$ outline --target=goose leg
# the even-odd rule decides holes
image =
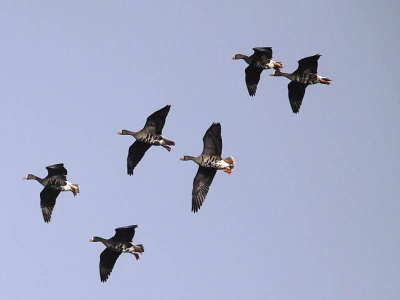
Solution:
[[[329,85],[331,82],[325,80],[321,78],[318,78],[318,80],[319,80],[321,84],[325,84]]]
[[[75,197],[78,193],[78,189],[75,187],[71,185],[70,184],[71,190],[71,191]]]
[[[234,164],[235,163],[231,160],[224,159],[222,160],[230,164]]]

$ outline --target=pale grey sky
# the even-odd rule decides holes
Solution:
[[[400,247],[399,128],[399,90],[396,73],[399,69],[399,1],[347,1],[317,2],[279,1],[1,1],[0,6],[0,57],[2,157],[3,206],[0,212],[2,235],[0,286],[3,299],[118,299],[125,297],[140,299],[297,299],[399,299]],[[284,72],[292,72],[301,58],[320,53],[319,73],[334,80],[330,86],[319,85],[308,87],[299,115],[292,114],[287,97],[287,79],[270,77],[264,71],[255,98],[249,98],[244,81],[245,62],[230,60],[235,53],[251,54],[254,46],[272,46],[275,60],[284,62]],[[197,169],[196,164],[178,161],[183,154],[196,155],[201,152],[203,134],[213,121],[222,123],[223,156],[235,156],[237,165],[231,176],[218,171],[205,203],[198,214],[190,213],[192,181]],[[148,115],[167,104],[172,105],[164,130],[165,136],[177,143],[170,153],[159,147],[150,149],[132,177],[126,176],[126,156],[133,139],[115,134],[122,129],[140,130]],[[112,237],[115,227],[138,224],[134,242],[143,243],[146,251],[139,262],[130,255],[121,255],[107,283],[100,283],[98,265],[102,245],[87,242],[94,235]],[[29,173],[46,176],[45,166],[60,162],[66,165],[69,180],[81,184],[81,194],[75,198],[69,193],[60,194],[50,224],[43,223],[39,203],[40,184],[19,179]]]

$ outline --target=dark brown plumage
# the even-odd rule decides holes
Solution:
[[[118,258],[122,253],[132,253],[138,261],[140,253],[144,252],[144,248],[142,244],[134,245],[131,243],[133,238],[135,234],[135,229],[139,226],[135,225],[129,225],[131,226],[120,227],[115,229],[115,235],[108,239],[101,238],[96,236],[89,240],[91,242],[100,242],[104,244],[106,248],[100,255],[99,270],[101,282],[106,282],[109,277]]]
[[[324,77],[317,75],[318,64],[318,60],[321,55],[317,54],[316,55],[304,58],[298,61],[298,67],[292,74],[281,72],[278,70],[269,75],[276,76],[282,76],[287,78],[292,81],[288,85],[288,94],[289,100],[293,113],[298,113],[304,97],[307,86],[310,85],[320,83],[329,85],[331,81],[329,78]]]
[[[222,170],[229,174],[234,167],[234,161],[232,157],[228,157],[223,159],[221,158],[222,148],[221,125],[218,123],[213,123],[206,132],[203,138],[203,153],[197,157],[185,156],[180,159],[186,161],[191,160],[198,164],[199,167],[193,181],[192,198],[192,211],[196,213],[202,205],[205,199],[217,171],[218,170]]]
[[[170,151],[171,151],[170,145],[176,145],[173,141],[167,139],[162,136],[162,130],[165,124],[165,121],[170,109],[170,105],[166,105],[166,106],[150,115],[147,119],[145,125],[142,130],[137,132],[133,132],[128,130],[123,130],[117,133],[123,135],[129,135],[133,136],[136,140],[130,147],[128,152],[127,163],[127,171],[128,175],[132,175],[135,168],[144,156],[146,152],[152,145],[161,146]]]
[[[242,54],[237,54],[232,57],[232,59],[242,59],[246,61],[249,65],[245,70],[245,79],[247,88],[250,96],[255,96],[258,84],[260,80],[260,76],[263,70],[272,68],[277,69],[282,68],[282,63],[273,61],[272,58],[272,47],[257,47],[253,48],[254,52],[251,56],[247,56]]]
[[[62,163],[53,165],[47,167],[48,175],[43,179],[32,174],[29,174],[22,178],[28,180],[35,180],[42,184],[44,187],[40,194],[41,201],[40,204],[43,216],[44,221],[47,223],[51,221],[52,212],[56,203],[56,200],[61,191],[71,191],[75,197],[79,192],[79,185],[68,182],[66,178],[67,171]]]

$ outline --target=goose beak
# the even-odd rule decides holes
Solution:
[[[27,176],[25,176],[21,178],[24,180],[27,180]]]
[[[235,56],[232,56],[232,60],[235,60],[236,59]]]
[[[93,241],[92,237],[90,240],[89,238],[89,242],[93,242]]]
[[[182,157],[179,159],[183,161],[185,159]]]
[[[117,132],[117,134],[122,135],[122,131],[118,131],[120,132]]]

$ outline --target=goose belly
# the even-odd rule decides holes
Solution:
[[[302,76],[296,76],[294,81],[305,84],[312,85],[318,83],[317,75],[310,73],[311,74],[306,74]]]
[[[218,163],[220,159],[219,157],[215,156],[202,156],[201,161],[202,162],[198,162],[198,164],[204,167],[219,169],[219,167]]]
[[[213,168],[221,170],[224,169],[230,169],[232,168],[231,164],[230,164],[219,157],[209,157],[204,159],[203,160],[201,164],[201,165],[205,167]]]
[[[155,134],[146,134],[145,136],[139,139],[142,142],[153,145],[162,145],[163,139],[161,135]]]

